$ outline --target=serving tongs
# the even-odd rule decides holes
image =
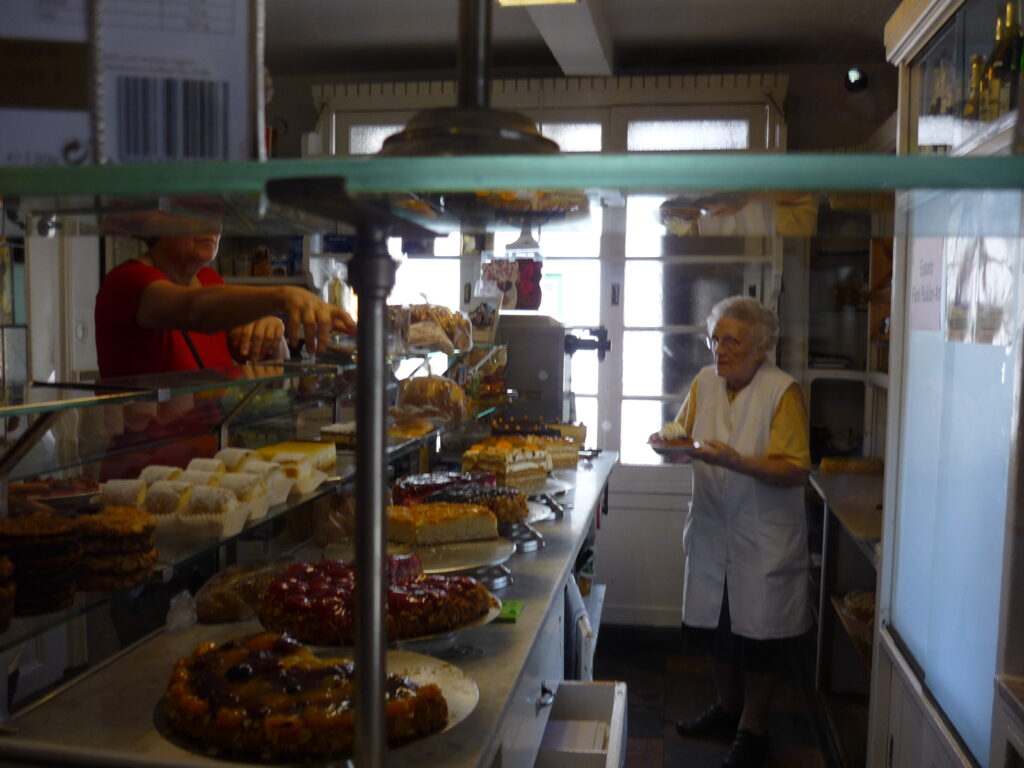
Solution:
[[[545,492],[529,496],[529,499],[543,504],[549,507],[555,514],[557,519],[562,519],[565,514],[565,509],[572,509],[572,504],[566,503],[561,503],[555,499],[553,495]],[[557,494],[564,494],[566,491],[561,491]]]

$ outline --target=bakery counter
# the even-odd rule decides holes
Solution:
[[[866,474],[844,473],[831,474],[811,473],[810,482],[822,499],[826,507],[826,515],[831,512],[848,533],[876,569],[877,555],[875,544],[881,539],[882,525],[882,504],[884,488],[884,476],[880,474]]]
[[[238,532],[222,538],[212,535],[197,535],[179,530],[158,529],[156,536],[157,560],[147,581],[161,582],[170,580],[175,572],[224,548],[232,549],[237,543],[248,541],[269,541],[275,532],[275,523],[287,518],[291,512],[335,492],[338,485],[354,480],[355,468],[353,456],[339,454],[333,474],[309,493],[290,495],[285,502],[270,507],[265,517],[247,522]],[[79,590],[70,604],[65,608],[36,615],[14,618],[7,629],[0,634],[0,652],[7,651],[75,618],[89,613],[107,604],[119,591],[90,591]],[[269,542],[265,548],[269,555],[272,548]],[[137,589],[138,582],[127,589]]]
[[[509,722],[521,705],[519,693],[530,683],[532,661],[563,636],[550,628],[561,628],[564,586],[576,557],[590,530],[618,455],[607,453],[578,465],[575,489],[566,493],[566,501],[573,505],[560,520],[536,524],[546,543],[539,551],[515,554],[506,564],[514,575],[514,583],[496,594],[503,600],[523,600],[523,609],[515,623],[492,623],[455,634],[455,644],[435,653],[470,677],[479,688],[479,701],[469,715],[450,730],[388,752],[387,766],[440,766],[490,768],[494,763],[508,764],[504,758],[511,741],[524,731]],[[161,736],[156,710],[175,660],[189,654],[203,640],[223,640],[257,630],[255,621],[233,624],[197,625],[181,632],[161,631],[134,646],[81,679],[15,715],[18,734],[0,737],[0,761],[60,765],[148,766],[207,766],[231,764],[185,748]],[[405,649],[426,654],[432,648],[407,642]],[[557,688],[557,678],[545,677],[540,684]]]
[[[816,473],[811,474],[810,482],[823,501],[821,572],[815,672],[815,684],[819,692],[867,690],[867,678],[854,672],[846,662],[850,655],[849,645],[870,671],[871,624],[852,620],[843,609],[844,597],[851,593],[867,593],[873,597],[877,580],[878,560],[877,545],[881,539],[884,478],[882,473]],[[848,643],[840,634],[849,635]]]

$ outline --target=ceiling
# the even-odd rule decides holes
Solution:
[[[493,8],[492,63],[494,77],[596,74],[616,75],[820,64],[844,68],[853,63],[868,68],[884,64],[883,27],[899,0],[604,0],[583,0],[579,5],[536,8]],[[454,73],[457,53],[458,0],[267,0],[267,63],[274,76],[332,75],[354,80]]]

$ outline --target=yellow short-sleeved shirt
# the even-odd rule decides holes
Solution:
[[[811,470],[809,447],[809,420],[799,385],[794,382],[783,394],[771,423],[767,458],[782,458],[801,469]],[[695,420],[697,404],[696,380],[691,385],[685,401],[674,419],[682,425],[687,435],[691,435]],[[735,393],[728,391],[728,396],[731,403]]]

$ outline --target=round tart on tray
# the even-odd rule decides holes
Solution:
[[[208,751],[278,760],[351,755],[354,741],[355,711],[354,663],[346,658],[317,658],[312,650],[281,634],[266,632],[220,642],[205,642],[175,664],[159,709],[172,733],[195,741]],[[388,674],[385,681],[387,743],[397,745],[444,730],[449,718],[449,705],[438,684],[418,684],[403,675]]]
[[[318,646],[347,646],[354,643],[355,581],[355,565],[339,560],[323,560],[316,563],[297,563],[287,568],[262,591],[257,613],[263,626],[270,630],[284,632],[301,641]],[[390,555],[388,559],[387,629],[389,641],[417,639],[453,632],[476,624],[480,619],[495,615],[501,604],[477,580],[470,577],[424,573],[417,555]]]

